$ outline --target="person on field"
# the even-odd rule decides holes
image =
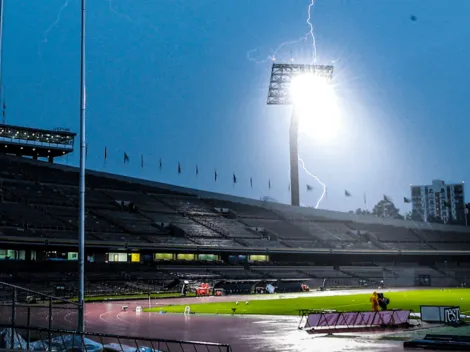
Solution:
[[[378,296],[377,292],[373,292],[372,297],[371,295],[370,300],[372,307],[372,311],[377,312],[379,311],[379,305]]]
[[[388,304],[389,306],[390,300],[388,298],[383,295],[383,293],[378,293],[378,303],[379,305],[383,311],[387,310]]]

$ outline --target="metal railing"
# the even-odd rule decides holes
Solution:
[[[14,328],[5,324],[0,324],[0,329],[8,329],[6,335],[8,338],[4,347],[11,349],[20,350],[64,351],[77,350],[89,352],[97,352],[105,349],[123,352],[135,351],[144,352],[166,352],[177,351],[184,352],[189,351],[196,352],[200,351],[211,352],[231,352],[231,347],[227,344],[193,341],[162,339],[138,337],[108,334],[92,333],[87,332],[81,333],[74,331],[33,327],[29,326],[17,326]]]
[[[67,351],[75,348],[87,352],[96,352],[108,349],[123,352],[135,351],[144,352],[159,352],[184,351],[227,352],[231,351],[230,345],[217,343],[127,336],[89,332],[80,333],[75,330],[64,330],[62,326],[67,325],[75,326],[74,322],[53,318],[59,316],[76,315],[82,308],[79,304],[62,298],[49,295],[0,281],[0,347],[20,350]]]
[[[77,303],[69,301],[59,297],[52,296],[4,282],[0,282],[0,323],[3,328],[10,328],[14,332],[19,319],[27,318],[25,322],[28,332],[31,327],[31,321],[39,316],[46,315],[47,329],[53,330],[53,317],[57,310],[71,310],[78,313],[83,308]],[[14,346],[15,336],[13,332],[10,337],[10,345]]]

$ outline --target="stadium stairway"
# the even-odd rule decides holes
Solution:
[[[234,242],[239,244],[244,247],[248,246],[245,242],[240,239],[230,235],[230,233],[226,230],[218,226],[210,221],[205,217],[192,216],[188,216],[190,219],[203,226],[217,233],[223,237],[223,238],[234,241]]]
[[[292,221],[278,211],[270,208],[269,210],[275,214],[278,218],[280,220],[287,222],[287,223],[295,228],[297,232],[302,234],[303,236],[301,237],[308,237],[312,238],[312,240],[316,241],[321,242],[321,239],[317,237],[312,233],[308,231],[306,231],[295,223],[296,222]],[[282,244],[286,245],[285,243]],[[309,221],[311,220],[306,220]]]
[[[399,277],[399,275],[393,271],[389,269],[388,269],[384,266],[379,265],[375,264],[373,265],[376,266],[380,268],[385,272],[391,274],[394,279],[395,277],[395,279]]]
[[[338,267],[333,268],[337,271],[342,273],[349,277],[360,279],[362,279],[364,278],[351,272],[344,271],[339,268],[340,267]]]
[[[437,266],[433,265],[429,265],[429,267],[441,274],[445,277],[451,277],[454,273],[454,276],[455,276],[455,273],[453,272],[447,272],[447,273],[444,271],[438,268]],[[452,277],[454,279],[456,278],[454,277]]]
[[[291,248],[295,248],[293,246],[281,240],[279,242],[286,247]]]
[[[418,231],[415,230],[410,228],[409,231],[417,237],[421,242],[429,247],[430,247],[430,249],[436,250],[436,248],[429,243],[425,237],[421,235]]]
[[[126,227],[123,223],[120,223],[109,217],[104,214],[102,214],[99,210],[93,209],[94,210],[89,210],[89,213],[98,217],[106,221],[111,224],[117,228],[119,228],[125,232],[130,234],[134,232],[130,229]]]
[[[77,224],[70,223],[59,217],[58,217],[47,209],[46,207],[42,207],[41,205],[33,204],[28,204],[28,206],[32,207],[39,211],[63,224],[64,228],[64,229],[71,230],[75,230],[78,228]]]
[[[231,240],[235,242],[244,247],[246,247],[246,244],[235,237],[231,236],[229,232],[224,229],[219,227],[213,223],[208,220],[207,217],[200,216],[196,216],[183,212],[179,209],[168,202],[158,198],[154,197],[156,199],[167,206],[175,211],[182,216],[188,218],[193,221],[204,227],[217,233],[223,237],[223,238]]]
[[[169,227],[170,234],[176,237],[182,237],[186,239],[195,245],[199,245],[196,241],[191,238],[196,237],[196,235],[190,233],[181,228],[176,225],[171,223]]]
[[[386,249],[380,242],[376,235],[370,232],[367,232],[366,237],[367,235],[367,240],[371,242],[373,245],[379,249]],[[358,230],[356,229],[348,223],[345,223],[346,226],[351,229],[352,233],[353,232]]]

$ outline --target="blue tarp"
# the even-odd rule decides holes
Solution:
[[[160,352],[156,350],[148,347],[141,346],[137,348],[119,344],[120,343],[112,343],[104,345],[87,338],[82,338],[77,335],[65,335],[52,338],[51,341],[51,346],[49,346],[49,339],[31,342],[29,348],[30,351],[43,351],[66,352],[68,351],[99,352],[105,349],[120,352]],[[0,330],[0,348],[26,350],[27,346],[26,340],[17,334],[15,336],[14,346],[12,348],[11,343],[12,329]]]

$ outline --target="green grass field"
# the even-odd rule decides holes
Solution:
[[[190,305],[191,311],[200,314],[232,314],[232,308],[236,308],[236,314],[282,315],[297,315],[299,309],[331,309],[339,311],[369,311],[371,308],[369,301],[370,294],[352,294],[350,295],[327,296],[317,297],[313,296],[296,298],[270,299],[262,300],[254,300],[250,301],[246,304],[240,301],[238,305],[233,302],[229,302],[194,304]],[[390,299],[389,309],[410,309],[418,313],[420,305],[451,305],[460,306],[462,313],[470,312],[470,289],[447,289],[443,290],[438,289],[434,290],[414,290],[399,292],[385,292],[384,295]],[[183,313],[186,305],[169,305],[143,310],[149,312],[158,312],[162,310],[169,313]],[[236,295],[233,300],[237,300]]]

